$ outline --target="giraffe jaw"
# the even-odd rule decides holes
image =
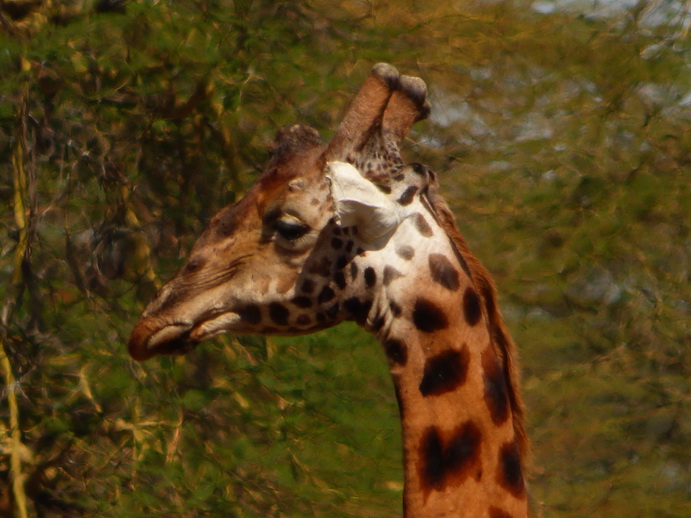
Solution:
[[[196,342],[200,342],[227,331],[237,324],[241,321],[241,317],[238,313],[232,312],[226,312],[203,321],[195,325],[190,334],[190,339]]]

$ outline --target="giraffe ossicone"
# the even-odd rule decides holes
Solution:
[[[159,354],[186,354],[197,344],[221,332],[268,335],[302,335],[352,319],[377,337],[388,360],[401,415],[404,450],[404,516],[420,518],[451,516],[488,517],[526,517],[527,497],[523,473],[527,448],[514,347],[500,316],[492,278],[468,249],[449,209],[438,194],[435,174],[420,164],[404,164],[398,147],[412,125],[430,112],[423,80],[401,75],[392,65],[376,64],[356,96],[331,142],[323,146],[315,129],[297,123],[280,129],[270,149],[271,158],[264,172],[239,202],[218,212],[191,250],[187,262],[147,306],[129,338],[128,349],[134,359],[145,360]]]

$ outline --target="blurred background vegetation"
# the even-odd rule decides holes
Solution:
[[[372,64],[383,60],[428,81],[433,108],[431,119],[418,125],[406,144],[408,158],[434,166],[467,240],[498,281],[504,315],[520,348],[534,456],[531,497],[536,517],[691,517],[691,432],[689,371],[691,174],[691,5],[688,0],[572,1],[482,1],[156,0],[1,0],[0,7],[0,368],[3,380],[0,404],[0,517],[207,517],[400,516],[402,479],[398,413],[382,353],[373,339],[351,324],[298,340],[222,337],[181,358],[159,358],[140,366],[127,357],[125,342],[146,301],[174,271],[213,213],[242,195],[266,162],[267,146],[277,128],[293,120],[312,124],[328,138]]]

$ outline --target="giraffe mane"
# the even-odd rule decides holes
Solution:
[[[470,271],[471,280],[480,294],[483,306],[487,316],[492,346],[502,364],[503,375],[512,412],[512,421],[519,453],[525,464],[529,466],[530,449],[524,421],[524,405],[520,392],[520,381],[518,360],[515,345],[508,332],[496,302],[496,289],[490,274],[477,258],[471,253],[464,238],[457,227],[454,215],[443,198],[437,193],[437,181],[433,178],[426,193],[426,197],[440,225],[445,232]]]

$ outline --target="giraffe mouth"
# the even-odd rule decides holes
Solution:
[[[235,312],[224,312],[224,313],[213,315],[197,323],[190,331],[189,338],[196,343],[200,342],[227,331],[237,324],[242,320],[240,315]]]
[[[191,333],[194,327],[192,323],[179,323],[169,324],[157,329],[152,330],[149,322],[143,320],[134,330],[130,338],[128,345],[128,349],[130,354],[135,360],[142,361],[150,358],[156,355],[186,354],[196,346],[198,342],[191,337]]]
[[[193,326],[189,324],[175,324],[167,325],[151,335],[146,345],[148,349],[157,354],[167,354],[187,352],[193,348],[195,344],[191,339],[191,333]]]
[[[231,312],[227,312],[219,314],[213,314],[203,318],[196,322],[175,322],[156,328],[154,323],[149,321],[143,321],[134,330],[128,344],[128,349],[132,357],[138,361],[142,361],[157,355],[179,355],[188,353],[196,347],[199,343],[224,332],[242,319],[239,314]]]

